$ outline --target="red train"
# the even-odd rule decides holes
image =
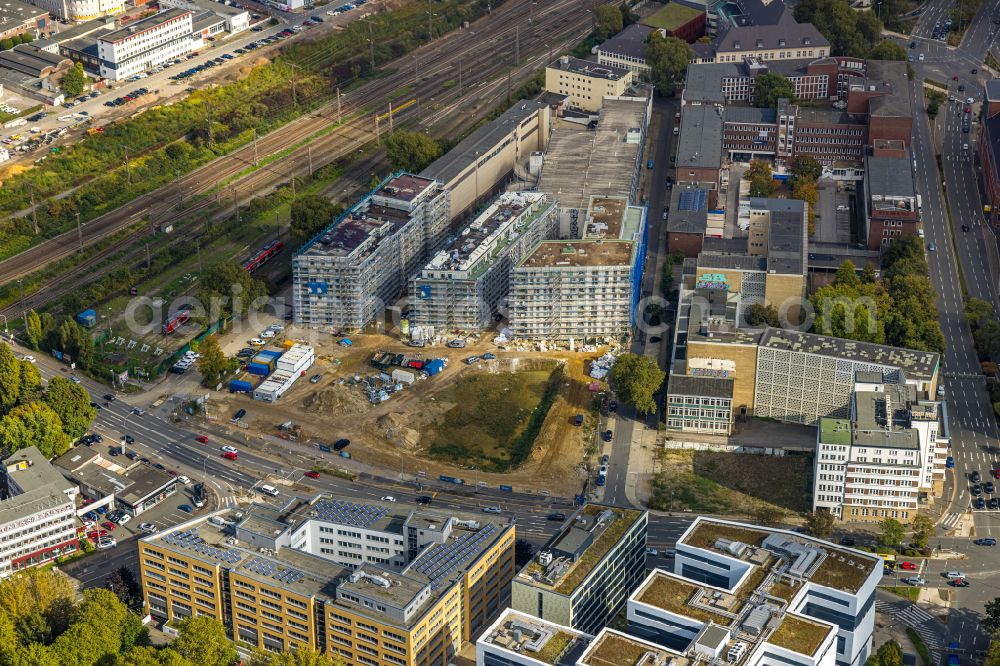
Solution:
[[[190,317],[190,310],[182,310],[177,312],[166,322],[161,326],[161,333],[164,335],[168,335],[177,330],[180,326],[189,321]]]
[[[250,273],[253,273],[281,252],[284,246],[281,241],[275,240],[268,243],[262,248],[243,262],[243,269]]]

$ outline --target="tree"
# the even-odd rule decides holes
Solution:
[[[520,568],[526,565],[532,558],[534,554],[534,547],[529,541],[522,539],[517,539],[515,543],[515,567]]]
[[[19,403],[23,394],[22,373],[23,362],[17,359],[10,347],[5,344],[0,344],[0,415],[6,414]]]
[[[58,416],[62,424],[63,431],[70,439],[75,440],[87,432],[96,416],[96,409],[90,406],[90,395],[82,386],[78,385],[63,377],[54,377],[49,381],[43,400]]]
[[[140,589],[137,583],[133,572],[129,567],[124,565],[116,569],[105,578],[105,588],[114,593],[123,604],[127,606],[131,606],[133,602],[140,593]]]
[[[628,353],[620,355],[611,370],[609,377],[609,382],[612,388],[621,400],[632,406],[640,413],[646,413],[655,411],[656,405],[653,395],[659,390],[663,383],[665,374],[659,367],[655,359],[647,356]]]
[[[658,31],[653,30],[646,39],[645,57],[649,70],[647,75],[649,82],[653,84],[662,96],[668,97],[674,94],[678,80],[682,77],[692,57],[691,47],[685,42],[675,37],[663,37]]]
[[[911,527],[913,531],[913,542],[917,547],[922,549],[927,547],[930,538],[934,536],[934,522],[928,517],[924,515],[919,515],[911,522]]]
[[[252,276],[239,265],[229,261],[221,261],[205,271],[200,282],[200,297],[205,305],[220,314],[231,313],[246,317],[252,306],[259,310],[263,305],[267,296],[267,289],[262,281]]]
[[[89,367],[93,357],[93,342],[88,331],[71,318],[67,317],[60,324],[55,334],[55,347],[62,351],[83,367]]]
[[[293,651],[289,651],[276,653],[263,650],[258,648],[253,651],[250,662],[251,666],[343,666],[343,662],[339,657],[329,653],[318,652],[308,647],[302,646]]]
[[[891,518],[887,518],[879,524],[880,529],[879,542],[883,546],[896,547],[903,541],[905,534],[905,530],[902,524],[898,520]]]
[[[1000,666],[1000,633],[994,631],[993,634],[988,651],[983,662],[983,666]]]
[[[846,0],[802,0],[795,5],[794,16],[799,23],[812,23],[817,29],[831,44],[831,55],[838,56],[868,57],[871,47],[881,41],[881,21],[870,11],[855,11]]]
[[[173,648],[183,657],[200,666],[229,666],[237,660],[238,656],[235,648],[226,635],[223,625],[215,619],[204,616],[193,616],[176,623],[179,634],[172,644]]]
[[[773,179],[760,176],[756,176],[750,179],[750,195],[756,197],[768,197],[773,193],[777,186]]]
[[[209,387],[217,385],[229,365],[229,360],[223,352],[215,335],[210,335],[203,340],[200,346],[200,357],[197,363],[199,372],[203,375],[203,384]]]
[[[14,45],[12,38],[5,38],[0,41],[0,51],[10,50]]]
[[[751,179],[755,177],[763,177],[772,178],[773,173],[769,163],[760,159],[752,159],[744,175],[747,179]]]
[[[333,222],[335,218],[343,212],[343,207],[321,196],[315,195],[304,195],[296,199],[291,206],[291,232],[297,239],[304,240],[311,238]]]
[[[50,458],[66,452],[70,448],[71,439],[63,430],[63,426],[58,414],[43,402],[32,402],[14,408],[0,420],[0,449],[5,457],[13,452],[31,445],[35,445],[44,457]]]
[[[895,640],[889,640],[880,647],[875,654],[870,657],[869,661],[876,666],[902,666],[903,662],[903,654],[900,646]]]
[[[805,515],[805,526],[808,533],[812,536],[824,539],[828,538],[833,530],[836,520],[833,514],[827,509],[821,508]]]
[[[442,154],[442,149],[440,145],[426,134],[419,132],[413,132],[401,129],[393,132],[385,140],[386,154],[393,169],[417,173],[423,170]]]
[[[754,105],[759,108],[775,108],[779,99],[787,99],[793,103],[795,99],[794,95],[795,91],[794,84],[787,78],[779,74],[770,72],[756,77],[754,89]]]
[[[611,5],[603,4],[597,7],[594,11],[594,33],[597,38],[602,41],[622,31],[623,27],[623,17],[621,11]]]
[[[82,601],[74,608],[73,619],[67,630],[52,643],[53,648],[63,663],[90,666],[113,659],[122,649],[122,631],[129,612],[110,591],[103,589],[89,589],[84,591]]]
[[[903,61],[907,60],[907,52],[902,46],[891,40],[887,39],[883,39],[870,51],[869,58],[874,60]]]
[[[0,616],[5,616],[15,623],[25,616],[33,612],[40,612],[54,624],[61,624],[59,617],[65,615],[69,606],[73,605],[74,591],[72,583],[66,575],[55,570],[29,569],[17,573],[0,582]]]
[[[783,513],[780,509],[772,505],[764,503],[758,503],[753,511],[754,518],[757,523],[763,526],[770,527],[776,526],[781,520]]]
[[[777,310],[772,306],[759,303],[753,303],[747,310],[745,317],[747,325],[751,327],[762,327],[766,326],[777,327],[781,324]]]
[[[818,189],[815,180],[803,179],[796,179],[793,186],[792,198],[807,202],[807,211],[808,231],[811,236],[814,232],[814,223],[815,209],[818,199]]]
[[[43,333],[41,319],[34,310],[30,310],[27,315],[25,321],[26,328],[25,333],[25,340],[32,349],[38,350],[43,337]]]
[[[798,154],[791,159],[789,166],[789,171],[793,178],[797,180],[802,179],[815,181],[819,179],[822,174],[822,165],[813,156],[806,154]]]
[[[89,82],[89,79],[84,72],[83,65],[81,62],[77,62],[74,66],[67,70],[64,74],[60,84],[63,92],[70,96],[77,96],[81,94]]]

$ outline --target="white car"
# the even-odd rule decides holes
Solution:
[[[124,512],[119,518],[114,521],[120,526],[123,526],[130,521],[132,516]]]
[[[396,502],[397,500],[392,496],[388,495],[380,497],[381,501],[392,502]]]
[[[971,105],[971,104],[975,103],[975,99],[972,97],[968,97],[966,101],[966,103]]]
[[[483,512],[490,513],[500,514],[502,511],[501,507],[497,506],[487,506],[482,509]]]
[[[143,532],[151,534],[159,530],[154,524],[146,522],[139,524],[139,529]]]
[[[191,483],[191,479],[185,475],[181,475],[177,477],[176,476],[177,482],[178,481],[185,485],[189,485]]]
[[[74,375],[73,375],[69,378],[72,383],[76,384],[80,384],[82,382],[79,378]]]
[[[31,363],[35,363],[36,361],[35,357],[34,357],[30,355],[26,355],[22,357],[23,361]]]
[[[113,548],[117,547],[117,541],[113,538],[109,538],[105,537],[98,540],[96,547],[101,550]]]
[[[265,339],[269,339],[274,337],[275,336],[275,332],[269,329],[264,331],[260,333],[260,338]]]
[[[266,341],[260,338],[254,338],[248,341],[249,346],[262,346],[266,344]]]
[[[235,447],[228,445],[226,445],[221,447],[221,451],[225,453],[231,453],[235,454],[239,452],[238,451]]]
[[[912,576],[904,579],[903,578],[903,582],[915,586],[921,586],[926,585],[926,579],[918,576]]]
[[[646,550],[646,555],[649,556],[658,556],[659,553],[657,549],[649,547],[647,547]]]

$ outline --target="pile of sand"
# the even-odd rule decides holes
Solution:
[[[380,435],[393,445],[402,447],[411,450],[417,446],[421,437],[420,432],[407,426],[412,422],[400,413],[388,413],[376,419],[376,426]]]
[[[359,415],[365,413],[369,408],[368,401],[359,390],[339,385],[333,385],[306,396],[302,401],[302,408],[308,413],[316,413],[340,416],[345,415]]]

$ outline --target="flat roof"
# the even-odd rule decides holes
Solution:
[[[667,2],[663,7],[650,15],[640,19],[639,23],[648,26],[673,31],[701,16],[705,12],[674,2]]]
[[[864,168],[867,190],[866,194],[887,197],[901,197],[914,198],[916,195],[911,166],[912,155],[907,147],[904,156],[876,156],[866,155]]]
[[[22,519],[34,514],[51,509],[74,504],[69,496],[52,486],[43,486],[7,499],[0,502],[0,525],[5,525]]]
[[[769,273],[788,274],[803,276],[807,274],[807,219],[805,202],[793,199],[759,198],[753,197],[749,200],[751,209],[770,211],[768,235],[767,266]]]
[[[725,378],[702,376],[679,375],[671,373],[668,380],[668,395],[683,395],[716,398],[727,398],[732,399],[734,391],[734,380]]]
[[[174,477],[147,464],[142,464],[126,471],[124,475],[131,483],[123,492],[119,493],[119,497],[130,504],[137,503],[175,481]]]
[[[935,352],[926,352],[838,338],[769,327],[765,330],[760,342],[761,347],[794,351],[882,365],[901,369],[910,377],[929,382],[937,373],[940,355]]]
[[[13,30],[26,23],[34,20],[40,17],[48,15],[48,11],[17,0],[5,0],[0,6],[0,31]]]
[[[494,148],[517,129],[521,124],[534,115],[541,109],[547,108],[547,104],[539,101],[523,100],[514,104],[496,119],[477,128],[466,138],[423,170],[420,175],[437,181],[450,188],[454,179],[458,177],[475,162],[477,155],[482,156],[489,154]]]
[[[541,550],[575,553],[576,560],[562,563],[558,557],[549,567],[544,567],[534,558],[514,578],[526,584],[551,590],[556,593],[568,596],[592,573],[594,569],[620,541],[624,534],[642,518],[645,512],[602,504],[587,504],[574,514],[559,533],[552,537]]]
[[[521,261],[516,268],[559,268],[601,266],[619,266],[630,265],[633,253],[633,241],[615,240],[606,241],[594,240],[570,240],[568,241],[543,241],[536,246],[532,252]]]
[[[53,40],[60,44],[89,35],[99,31],[113,31],[114,19],[109,17],[105,17],[70,26],[58,24],[59,31],[51,37]]]
[[[489,629],[479,637],[479,641],[552,666],[577,666],[577,661],[589,644],[590,636],[582,632],[560,625],[508,608],[500,616]]]
[[[640,638],[606,627],[594,639],[578,660],[579,666],[655,666],[659,664],[670,664],[670,666],[689,666],[695,662],[681,654]]]
[[[586,215],[584,231],[584,239],[621,239],[626,226],[624,222],[628,203],[627,199],[623,197],[592,197]]]
[[[190,16],[192,12],[186,9],[174,8],[169,8],[153,15],[139,20],[108,33],[100,36],[101,41],[110,42],[117,42],[142,32],[154,29],[170,21],[186,16]]]
[[[626,27],[619,33],[599,45],[599,51],[638,59],[644,61],[645,57],[646,40],[653,28],[639,23],[635,23]]]
[[[988,79],[985,84],[985,95],[987,100],[994,101],[1000,100],[1000,79]]]
[[[14,481],[23,492],[51,486],[61,491],[73,485],[45,458],[35,446],[30,446],[15,452],[3,461],[7,476]]]
[[[815,584],[856,593],[882,561],[878,556],[849,548],[836,545],[828,541],[786,530],[768,528],[699,516],[678,541],[678,545],[682,545],[710,550],[729,557],[739,557],[730,549],[722,550],[717,545],[720,538],[726,542],[738,542],[774,553],[778,552],[772,542],[777,541],[786,554],[771,563],[780,566],[783,561],[787,564],[787,547],[809,550],[819,550],[825,556],[817,567],[815,558],[805,573],[805,578]]]
[[[805,655],[814,655],[831,633],[836,631],[835,627],[810,620],[804,617],[790,614],[785,614],[776,630],[767,639],[768,643]]]
[[[852,425],[850,419],[844,419],[828,417],[822,417],[819,421],[819,443],[826,444],[846,446],[851,445],[852,439]]]
[[[562,56],[555,61],[549,64],[548,68],[572,73],[594,78],[599,78],[613,81],[617,81],[630,75],[631,71],[625,68],[601,64],[591,61],[584,60],[569,56]]]
[[[592,130],[580,125],[563,122],[553,129],[545,155],[537,189],[559,203],[562,209],[586,210],[592,196],[631,197],[639,153],[644,139],[640,130],[644,125],[648,102],[647,97],[611,98],[605,97],[602,103],[597,128]]]
[[[912,109],[908,89],[907,62],[898,61],[867,60],[866,65],[866,71],[865,82],[868,87],[874,86],[876,90],[885,94],[869,100],[869,113],[875,116],[912,117]]]
[[[685,168],[707,168],[720,169],[722,157],[723,111],[712,105],[695,105],[685,105],[682,110],[681,126],[679,131],[676,164],[678,169]]]

